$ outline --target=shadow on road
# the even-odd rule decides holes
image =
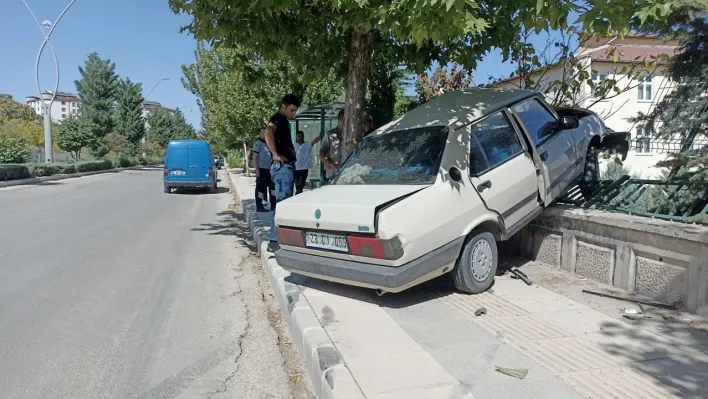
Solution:
[[[256,253],[257,249],[247,220],[240,207],[234,204],[230,208],[232,209],[217,213],[218,222],[202,224],[198,227],[190,229],[193,231],[201,231],[206,232],[210,235],[224,235],[237,237],[239,244],[243,244],[251,251]]]
[[[207,189],[195,188],[180,188],[173,191],[173,194],[188,195],[210,195],[228,193],[230,190],[226,187],[217,187],[216,192],[210,193]]]

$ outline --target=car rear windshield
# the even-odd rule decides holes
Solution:
[[[411,184],[431,184],[435,181],[447,138],[445,127],[435,126],[370,136],[361,142],[336,175],[330,184],[339,185],[350,185],[355,184],[378,185]]]

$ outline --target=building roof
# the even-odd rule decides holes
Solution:
[[[616,62],[625,63],[650,61],[658,58],[661,63],[664,57],[669,58],[679,53],[677,46],[657,46],[635,45],[615,45],[617,46],[605,47],[586,53],[592,61],[603,62]]]
[[[532,96],[536,92],[523,89],[481,88],[471,88],[462,90],[449,91],[407,113],[400,118],[378,129],[377,134],[383,134],[395,131],[406,130],[430,126],[443,126],[457,129],[510,104]]]

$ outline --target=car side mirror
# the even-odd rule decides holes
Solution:
[[[458,168],[454,167],[453,167],[449,169],[449,175],[452,181],[458,182],[461,181],[462,177],[462,173],[461,172]]]
[[[578,118],[570,116],[562,116],[560,122],[560,128],[563,130],[568,130],[575,129],[579,127],[579,122]]]

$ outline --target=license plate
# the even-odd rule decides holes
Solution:
[[[348,252],[348,246],[346,236],[311,232],[306,232],[306,246],[311,247],[331,250],[341,252]]]
[[[181,176],[186,175],[186,173],[185,171],[177,170],[173,170],[172,172],[171,170],[171,174],[177,176]]]

